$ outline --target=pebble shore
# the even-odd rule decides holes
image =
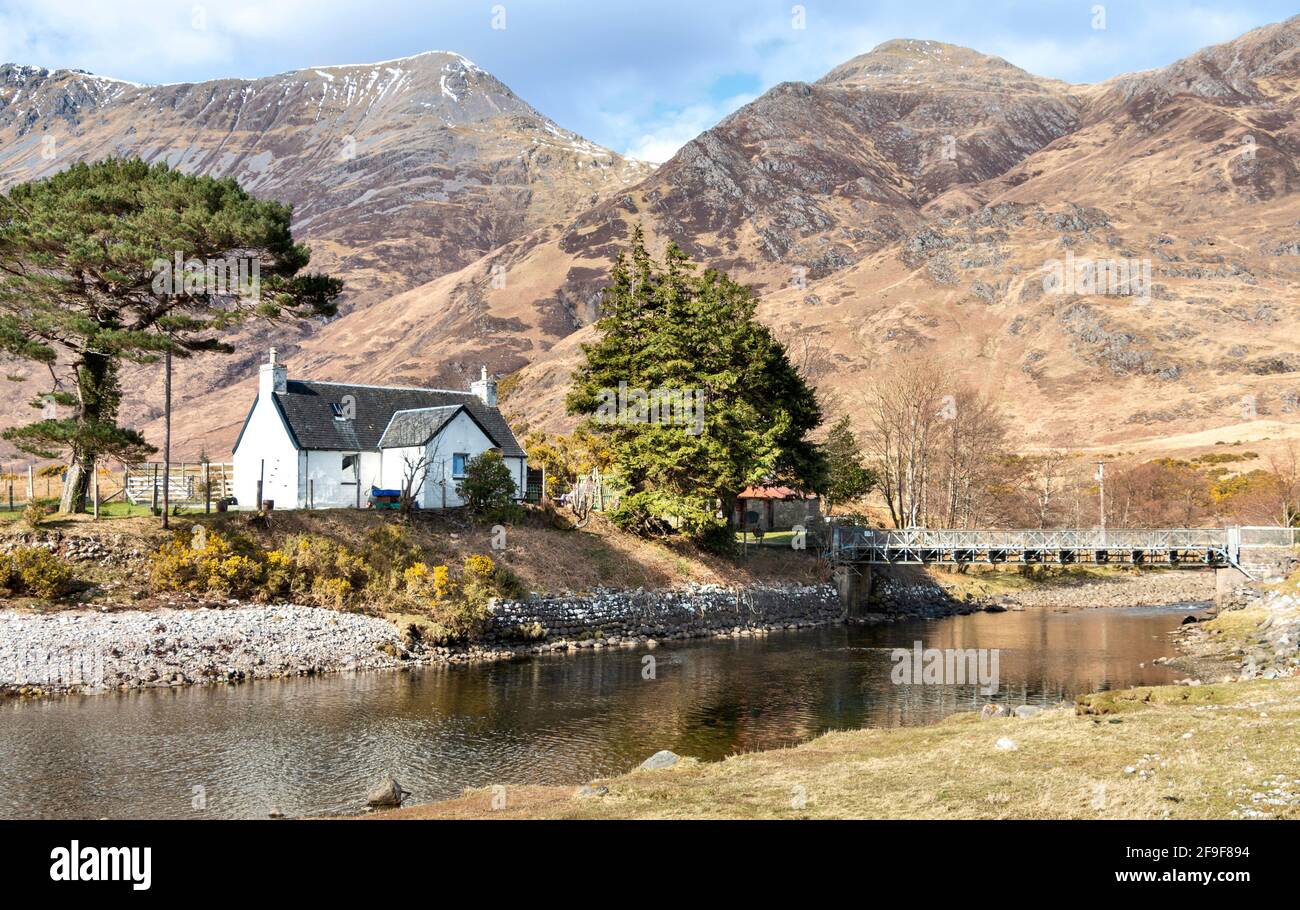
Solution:
[[[727,637],[742,638],[846,621],[835,589],[827,585],[771,585],[740,590],[714,585],[693,585],[679,591],[604,591],[497,603],[482,641],[467,647],[431,647],[383,618],[296,605],[262,606],[229,602],[225,607],[102,612],[86,610],[42,614],[0,610],[0,694],[26,696],[231,683],[244,680],[514,659],[549,653],[614,648],[653,648],[663,641]],[[934,585],[907,585],[884,579],[879,593],[888,612],[865,615],[854,622],[883,622],[916,615],[937,616],[1038,606],[1064,608],[1118,607],[1202,601],[1213,594],[1211,576],[1189,573],[1156,573],[1113,583],[1049,586],[995,599],[954,600]]]
[[[155,688],[312,674],[320,672],[378,669],[402,664],[401,638],[395,626],[383,619],[311,607],[242,605],[234,608],[37,614],[0,611],[0,690],[19,695],[41,695],[65,691],[98,692],[120,689]]]
[[[772,586],[742,591],[703,585],[672,592],[609,592],[498,603],[484,639],[471,647],[429,647],[385,619],[298,605],[261,606],[232,603],[220,608],[104,612],[76,611],[42,614],[0,611],[0,694],[27,696],[231,683],[249,679],[313,675],[332,672],[406,668],[432,663],[468,663],[519,658],[548,652],[611,648],[655,647],[662,641],[709,637],[745,637],[842,621],[836,592],[828,586]]]

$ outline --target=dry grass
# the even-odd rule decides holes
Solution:
[[[829,569],[809,552],[773,548],[751,549],[748,559],[734,563],[702,552],[687,544],[646,541],[618,530],[598,515],[582,530],[558,530],[545,515],[532,511],[519,525],[506,528],[505,550],[494,550],[492,526],[472,524],[457,515],[423,515],[410,529],[411,541],[435,561],[459,565],[472,554],[488,554],[511,570],[527,589],[543,594],[567,591],[587,591],[600,587],[624,589],[667,589],[691,582],[739,585],[768,582],[812,583],[829,580]],[[253,527],[243,513],[192,515],[172,518],[173,531],[186,532],[197,523],[230,534],[245,534],[270,550],[292,535],[309,533],[324,536],[355,550],[361,549],[367,535],[377,528],[400,521],[393,513],[347,510],[273,513],[269,530]],[[95,521],[86,516],[61,516],[42,525],[41,532],[56,531],[67,537],[97,537],[117,549],[151,552],[168,539],[156,517],[137,517]],[[95,582],[139,580],[139,569],[122,562],[102,567],[78,564],[79,571]],[[0,538],[33,533],[23,522],[0,523]]]
[[[743,819],[850,818],[1071,818],[1236,818],[1262,812],[1273,817],[1300,818],[1300,679],[1193,687],[1158,687],[1092,697],[1088,704],[1120,706],[1114,714],[1090,715],[1065,706],[1030,719],[981,720],[968,713],[925,727],[831,733],[796,748],[741,755],[715,763],[684,762],[666,771],[639,771],[598,783],[610,789],[603,797],[579,799],[572,787],[511,788],[503,810],[493,810],[490,791],[471,791],[460,799],[386,813],[390,818],[660,818]],[[994,746],[1004,736],[1018,747],[1008,752]]]

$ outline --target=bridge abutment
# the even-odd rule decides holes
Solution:
[[[834,571],[834,583],[839,594],[840,600],[847,616],[851,618],[858,617],[867,612],[867,608],[872,589],[873,576],[872,569],[869,565],[859,563],[843,562],[836,565]]]

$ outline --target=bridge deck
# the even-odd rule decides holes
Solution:
[[[1048,529],[998,530],[935,529],[874,529],[840,525],[832,530],[832,553],[837,562],[876,564],[1104,564],[1113,563],[1219,566],[1240,566],[1243,549],[1291,547],[1297,544],[1297,529],[1260,527],[1205,529]]]

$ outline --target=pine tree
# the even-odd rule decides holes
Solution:
[[[856,438],[852,430],[852,422],[846,414],[832,426],[823,447],[826,463],[826,474],[825,497],[829,511],[837,504],[843,504],[863,497],[875,486],[877,478],[872,470],[863,464],[863,457]]]
[[[825,476],[820,449],[805,437],[822,421],[816,396],[789,361],[785,349],[755,317],[756,302],[752,292],[718,271],[698,273],[684,252],[670,243],[662,264],[652,261],[638,226],[627,251],[620,253],[613,267],[597,326],[599,341],[584,346],[585,362],[575,373],[567,404],[570,413],[587,416],[585,427],[606,437],[616,468],[633,495],[644,493],[701,506],[720,499],[727,515],[737,494],[750,483],[773,481],[808,490],[819,489]],[[608,403],[621,384],[628,390],[700,393],[703,412],[697,425],[671,421],[608,420]]]
[[[16,186],[0,198],[0,351],[48,369],[53,389],[32,401],[34,408],[57,404],[76,409],[71,417],[52,416],[3,434],[21,450],[43,458],[71,455],[62,508],[66,511],[84,511],[91,464],[107,456],[136,462],[154,451],[137,431],[117,425],[122,364],[154,362],[167,352],[181,359],[200,352],[232,352],[220,333],[248,319],[332,315],[343,283],[329,276],[303,273],[311,252],[290,235],[291,207],[250,197],[234,180],[186,175],[161,164],[151,166],[135,159],[110,159],[91,164],[81,163],[44,180]],[[244,283],[225,281],[224,264],[244,262]]]

